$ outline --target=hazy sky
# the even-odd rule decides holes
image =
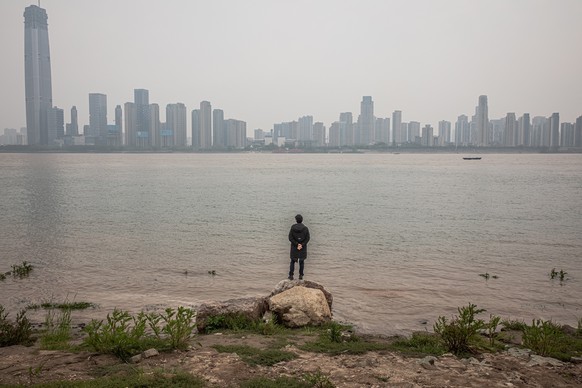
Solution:
[[[115,105],[133,101],[133,88],[150,89],[150,102],[159,103],[164,121],[166,103],[183,102],[191,112],[203,100],[211,101],[213,108],[224,109],[225,117],[246,120],[249,136],[254,128],[271,129],[274,122],[290,121],[304,115],[313,115],[315,121],[323,121],[327,127],[346,110],[358,115],[362,96],[373,96],[376,117],[390,117],[393,110],[403,110],[403,121],[415,120],[436,126],[439,120],[455,121],[459,114],[473,115],[479,94],[489,95],[489,118],[499,118],[510,112],[549,116],[553,112],[560,112],[562,121],[573,121],[582,114],[582,0],[426,0],[378,1],[313,0],[309,1],[241,0],[42,0],[41,6],[48,11],[52,69],[53,104],[65,109],[65,121],[69,122],[71,105],[78,107],[80,125],[88,123],[88,93],[105,93],[108,98],[108,121],[113,122]],[[37,2],[19,0],[0,0],[0,129],[25,127],[24,70],[24,8]]]

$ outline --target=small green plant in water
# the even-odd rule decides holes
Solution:
[[[23,278],[29,275],[33,268],[32,264],[29,263],[23,260],[22,264],[18,265],[12,265],[12,270],[11,272],[14,278],[15,277]]]
[[[485,274],[480,274],[478,275],[484,278],[486,279],[484,280],[488,280],[490,277],[489,273],[483,273]]]
[[[470,303],[468,306],[459,307],[458,310],[459,315],[448,321],[444,316],[440,316],[433,326],[434,332],[440,336],[446,348],[453,353],[458,354],[469,352],[471,348],[471,343],[476,337],[479,331],[485,327],[484,321],[476,318],[476,315],[486,311],[485,309],[477,309],[476,305]]]

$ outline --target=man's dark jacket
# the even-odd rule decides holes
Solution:
[[[297,258],[300,259],[306,259],[307,253],[307,244],[310,239],[309,229],[301,223],[297,223],[292,226],[289,233],[289,240],[291,243],[290,254],[290,258],[293,259]],[[297,246],[298,244],[302,244],[302,249],[298,251]]]

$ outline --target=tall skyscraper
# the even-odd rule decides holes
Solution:
[[[132,102],[126,102],[124,105],[124,114],[125,120],[124,124],[125,132],[125,146],[130,147],[137,147],[137,127],[136,123],[137,119],[137,115],[136,104]]]
[[[392,142],[394,145],[398,145],[402,144],[402,134],[401,130],[402,116],[402,112],[399,110],[395,110],[392,115]],[[420,131],[420,123],[419,125],[419,133]]]
[[[223,110],[219,109],[214,109],[213,112],[212,122],[213,132],[213,148],[222,148],[226,147],[226,136],[224,120],[224,114]]]
[[[166,108],[166,128],[167,130],[171,129],[174,134],[174,146],[183,148],[187,146],[187,110],[186,106],[182,103],[177,103],[175,104],[168,104]]]
[[[317,147],[322,147],[325,145],[326,129],[323,123],[321,122],[315,122],[313,125],[313,145]]]
[[[108,129],[107,126],[107,97],[105,94],[97,93],[89,93],[89,125],[90,131],[86,136],[91,139],[86,139],[89,143],[101,145],[107,144]]]
[[[192,129],[191,134],[192,140],[192,146],[194,150],[198,150],[201,148],[200,139],[200,131],[201,133],[200,126],[200,110],[198,109],[194,109],[191,113],[191,123]]]
[[[443,146],[447,145],[451,143],[451,122],[444,120],[440,121],[439,121],[438,125],[439,141],[439,146]]]
[[[548,133],[549,137],[549,147],[553,148],[557,148],[560,144],[559,142],[560,138],[559,134],[560,122],[559,113],[553,113],[549,118],[549,129]]]
[[[581,116],[576,119],[574,135],[574,146],[577,147],[582,147],[582,116]]]
[[[351,112],[344,112],[340,113],[339,122],[339,147],[348,146],[352,146],[356,143],[354,141],[353,116]]]
[[[48,140],[47,144],[55,144],[56,139],[62,139],[64,136],[64,110],[55,106],[48,110]]]
[[[408,124],[408,141],[409,143],[420,144],[421,138],[421,126],[420,122],[412,121],[411,120]],[[400,122],[400,126],[402,125]]]
[[[477,146],[488,146],[490,143],[489,122],[488,113],[488,100],[486,95],[480,95],[478,101],[478,105],[476,109],[476,129],[478,137]]]
[[[361,107],[360,114],[358,118],[358,128],[359,138],[356,134],[356,144],[369,145],[375,143],[375,128],[374,105],[373,101],[371,96],[363,96],[361,103]]]
[[[467,146],[470,142],[470,127],[468,119],[468,116],[464,115],[460,115],[457,120],[455,124],[455,144],[458,146]]]
[[[71,123],[66,125],[66,136],[78,136],[79,134],[78,121],[78,114],[76,106],[72,106],[70,114],[71,119]]]
[[[390,124],[390,118],[376,118],[375,123],[375,133],[374,138],[376,143],[383,143],[389,146]]]
[[[27,134],[29,145],[49,145],[48,120],[49,111],[52,107],[52,88],[49,41],[48,36],[48,17],[45,9],[32,5],[25,8],[24,16],[25,22],[25,91]]]
[[[134,100],[136,112],[136,146],[140,148],[146,148],[151,145],[150,123],[149,121],[150,117],[149,108],[149,91],[145,89],[134,89]]]
[[[149,111],[149,128],[148,132],[150,136],[150,145],[153,147],[172,147],[174,144],[174,138],[173,133],[168,135],[165,131],[162,133],[160,118],[160,113],[159,104],[153,103],[149,105],[148,113]],[[167,114],[166,117],[167,120]]]
[[[313,116],[303,116],[298,119],[298,133],[297,140],[303,142],[310,142],[313,138]]]
[[[421,145],[423,146],[430,147],[434,146],[434,132],[433,128],[430,124],[426,124],[422,129]]]
[[[504,133],[502,145],[509,147],[513,147],[516,146],[518,133],[517,128],[517,124],[516,117],[515,113],[511,112],[512,113],[507,113],[505,120]]]
[[[122,136],[123,124],[122,125],[123,118],[122,109],[120,105],[117,105],[115,109],[115,125],[117,129],[117,137],[115,141],[115,145],[118,146],[122,146],[123,144]]]
[[[524,146],[529,147],[531,140],[531,126],[530,117],[529,113],[525,113],[518,119],[518,127],[517,146]]]
[[[199,141],[201,149],[210,149],[212,146],[212,112],[211,103],[207,101],[202,101],[200,104],[200,112],[199,116],[200,130],[200,134]]]

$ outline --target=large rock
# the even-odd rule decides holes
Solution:
[[[323,286],[315,282],[304,280],[282,280],[276,285],[274,289],[271,293],[269,297],[272,297],[287,290],[291,289],[298,286],[307,288],[318,289],[322,291],[328,304],[330,311],[332,310],[333,297],[331,293],[326,290]]]
[[[317,289],[297,286],[272,296],[269,300],[269,308],[278,318],[281,323],[288,327],[302,327],[308,325],[320,325],[331,320],[331,311],[323,291]]]
[[[209,317],[216,316],[240,315],[251,320],[261,320],[268,307],[267,297],[252,297],[250,298],[233,299],[225,301],[213,301],[204,303],[198,307],[196,318],[196,325],[199,332],[203,333],[205,331]]]

